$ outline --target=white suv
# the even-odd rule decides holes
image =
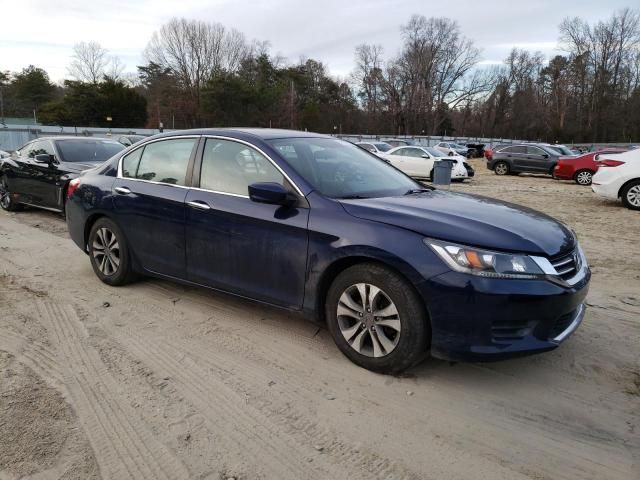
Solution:
[[[603,154],[596,157],[596,161],[599,167],[597,172],[593,177],[592,186],[592,190],[597,194],[603,197],[616,200],[620,198],[626,207],[633,210],[640,210],[640,149],[635,149],[619,154]]]

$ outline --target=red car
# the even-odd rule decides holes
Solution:
[[[598,169],[598,166],[595,160],[596,155],[618,153],[626,151],[625,149],[613,148],[587,153],[574,157],[561,157],[555,167],[553,172],[554,178],[564,180],[574,180],[577,184],[586,186],[591,185],[593,176]]]

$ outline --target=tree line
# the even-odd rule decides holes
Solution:
[[[94,42],[76,44],[68,72],[72,79],[58,86],[51,83],[45,71],[32,65],[21,72],[0,72],[0,84],[6,116],[31,116],[34,111],[41,122],[59,125],[111,126],[165,128],[245,126],[303,129],[331,133],[473,136],[572,142],[640,141],[640,12],[626,8],[592,24],[578,18],[565,18],[558,26],[559,54],[547,61],[541,53],[514,48],[499,66],[481,65],[481,50],[463,33],[455,20],[414,15],[401,27],[402,43],[399,53],[388,59],[378,44],[361,44],[354,51],[355,66],[350,76],[341,79],[331,76],[325,64],[317,59],[304,59],[294,64],[270,53],[268,42],[249,41],[243,33],[217,23],[174,18],[154,33],[144,52],[145,65],[138,66],[136,74],[124,74],[122,62]]]

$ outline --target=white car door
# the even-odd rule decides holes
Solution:
[[[421,178],[427,178],[430,176],[434,161],[433,157],[421,148],[417,147],[407,147],[404,156],[410,176]]]
[[[391,150],[385,155],[385,159],[389,160],[391,164],[402,171],[407,175],[411,175],[410,170],[408,151],[409,149],[406,147],[398,147]]]

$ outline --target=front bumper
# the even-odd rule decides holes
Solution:
[[[589,268],[585,265],[579,274],[580,278],[572,285],[551,279],[517,280],[483,278],[457,272],[448,272],[435,277],[425,284],[421,292],[428,306],[432,327],[432,343],[431,352],[434,357],[456,361],[491,361],[543,352],[554,349],[576,330],[584,317],[590,274]]]
[[[554,169],[554,178],[562,180],[572,180],[575,172],[573,168],[570,168],[557,164]]]

